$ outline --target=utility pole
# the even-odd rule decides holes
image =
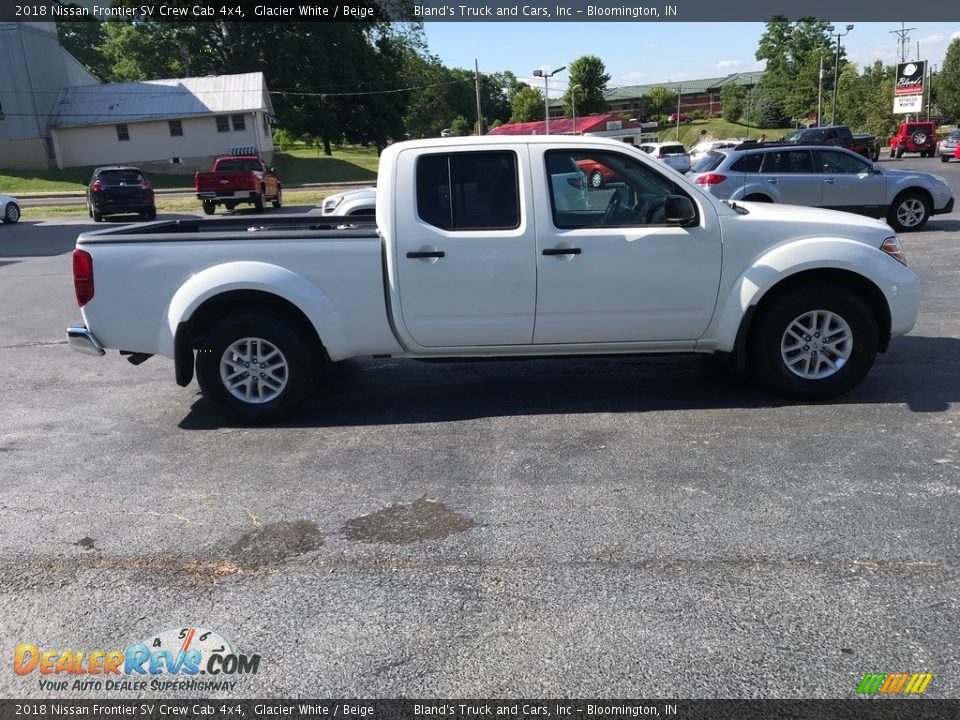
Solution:
[[[676,123],[676,140],[679,141],[680,129],[681,100],[682,92],[682,84],[678,84],[677,93],[677,100]]]
[[[822,126],[822,108],[823,78],[824,74],[823,65],[823,56],[821,51],[820,57],[819,70],[818,95],[818,102],[816,120],[817,127]]]
[[[845,33],[834,33],[836,40],[836,51],[835,68],[833,92],[833,99],[831,111],[831,125],[835,125],[836,115],[837,95],[839,80],[839,57],[841,48],[839,39],[848,34],[854,27],[853,23],[846,25]],[[828,26],[828,30],[833,34],[833,26]]]
[[[476,132],[477,136],[483,135],[483,124],[481,110],[480,88],[478,64],[478,60],[475,58],[475,85],[476,103],[477,121]]]
[[[900,30],[889,31],[890,34],[894,34],[898,36],[898,50],[900,58],[900,62],[906,62],[907,54],[907,50],[909,42],[909,32],[918,28],[905,28],[905,23],[902,21]]]

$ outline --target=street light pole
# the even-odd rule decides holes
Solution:
[[[823,69],[823,56],[821,52],[820,58],[819,69],[818,96],[818,102],[816,120],[817,127],[822,126],[822,89],[824,72]]]
[[[532,72],[534,77],[543,77],[545,85],[544,93],[545,101],[545,134],[549,134],[549,110],[548,79],[566,68],[566,66],[562,66],[549,73],[545,73],[542,69],[537,69]]]
[[[576,91],[581,88],[581,85],[577,84],[570,88],[570,95],[572,106],[573,132],[574,136],[577,134],[576,115]]]
[[[846,35],[854,28],[854,24],[847,24],[845,32],[836,34],[836,43],[837,41],[835,64],[835,72],[833,92],[833,101],[831,111],[831,125],[835,125],[835,118],[836,112],[839,70],[840,38]],[[833,26],[828,26],[828,31],[833,32]]]

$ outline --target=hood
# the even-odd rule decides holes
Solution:
[[[861,234],[875,237],[875,232],[883,232],[888,236],[895,235],[894,230],[883,221],[851,213],[812,207],[769,203],[736,201],[736,205],[745,208],[749,214],[737,216],[744,220],[769,220],[786,223],[802,223],[811,225],[811,230],[820,234],[829,234],[831,227],[845,236],[856,237]]]

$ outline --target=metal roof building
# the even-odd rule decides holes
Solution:
[[[176,118],[184,118],[215,114],[257,111],[265,112],[272,116],[273,108],[262,71],[252,73],[130,82],[63,88],[57,100],[57,112],[54,127],[71,127]]]
[[[140,165],[155,172],[184,173],[207,168],[212,157],[229,153],[234,147],[251,147],[269,161],[273,150],[271,127],[274,121],[274,110],[262,72],[142,81],[62,88],[58,98],[51,132],[58,168],[119,163]]]

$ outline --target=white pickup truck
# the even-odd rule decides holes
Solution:
[[[196,373],[201,389],[230,417],[251,423],[272,421],[290,412],[315,392],[326,363],[356,356],[442,358],[690,352],[724,353],[774,391],[795,398],[823,400],[857,386],[892,337],[909,332],[919,312],[918,278],[907,267],[896,235],[885,223],[833,211],[765,204],[720,202],[671,169],[622,143],[598,138],[531,136],[422,140],[391,145],[381,156],[375,220],[299,216],[158,222],[83,233],[74,252],[74,285],[85,325],[67,329],[70,346],[98,356],[113,347],[137,364],[153,354],[173,358],[177,383],[185,387]],[[586,182],[581,167],[602,167],[606,180],[599,189]]]

